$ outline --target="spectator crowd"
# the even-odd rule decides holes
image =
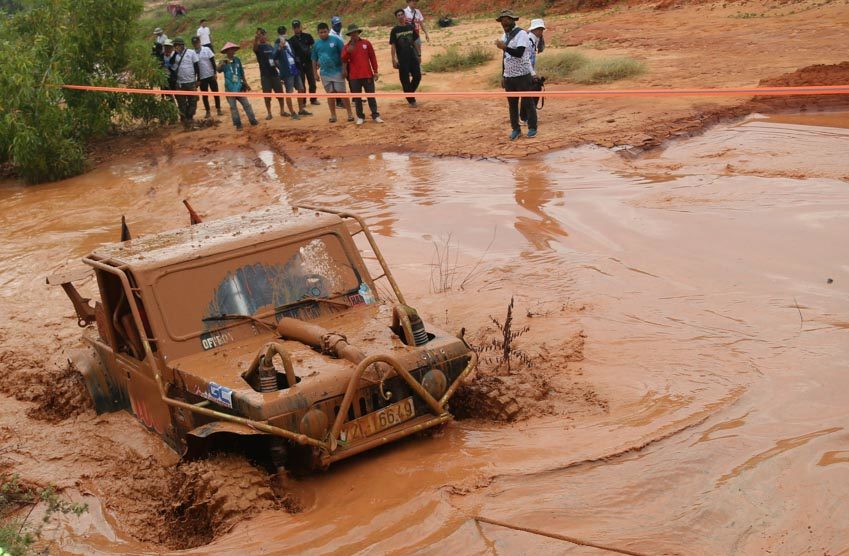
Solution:
[[[317,24],[316,39],[303,28],[302,22],[296,19],[291,22],[291,36],[284,25],[278,26],[276,37],[272,38],[264,28],[257,28],[252,41],[252,49],[259,67],[261,90],[265,93],[290,93],[315,94],[320,81],[326,93],[373,93],[380,74],[373,44],[362,36],[363,30],[355,23],[343,28],[342,17],[334,15],[328,23]],[[228,93],[250,92],[242,60],[236,55],[241,46],[232,42],[225,43],[219,51],[223,56],[217,61],[210,27],[203,18],[188,47],[183,37],[169,39],[161,28],[154,29],[153,53],[169,76],[167,90],[219,92],[219,74],[223,77],[224,91]],[[494,43],[502,52],[502,87],[509,92],[539,90],[534,68],[537,53],[542,51],[545,26],[541,19],[533,20],[527,32],[517,26],[518,17],[506,9],[496,18],[505,33]],[[430,41],[423,14],[416,6],[418,0],[408,0],[406,7],[394,11],[396,24],[389,33],[392,67],[396,70],[409,107],[414,108],[418,105],[414,95],[421,82],[422,35]],[[355,97],[352,104],[350,99],[328,98],[329,123],[338,122],[337,109],[343,109],[348,121],[362,126],[366,120],[364,104],[368,104],[370,121],[383,124],[376,97],[369,97],[365,103],[362,98]],[[537,134],[536,98],[509,97],[508,102],[512,140],[521,136],[521,125],[527,125],[529,138]],[[280,116],[295,119],[313,115],[307,106],[320,105],[318,98],[305,96],[294,100],[290,97],[264,98],[265,120],[273,120],[272,99],[277,101]],[[239,105],[251,126],[259,123],[247,96],[224,96],[228,104],[233,124],[238,129],[243,129]],[[165,95],[176,101],[183,127],[193,129],[199,95]],[[223,116],[219,95],[201,95],[206,119],[211,118],[211,98],[218,116]]]

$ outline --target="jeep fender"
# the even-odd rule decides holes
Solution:
[[[101,359],[93,348],[73,351],[67,361],[81,374],[96,411],[98,414],[117,411],[124,408],[120,396],[116,396],[115,390],[112,386]]]
[[[242,424],[224,421],[214,421],[197,427],[188,432],[185,437],[185,448],[182,456],[188,459],[194,459],[202,456],[217,448],[232,447],[238,444],[240,438],[249,442],[260,437],[267,439],[269,435]]]

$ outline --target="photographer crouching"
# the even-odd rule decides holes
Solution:
[[[531,63],[531,53],[533,48],[527,32],[516,26],[516,22],[519,18],[513,14],[511,10],[503,10],[496,20],[502,25],[504,32],[503,37],[495,42],[497,48],[503,51],[503,59],[502,86],[507,91],[534,91],[533,76],[533,69]],[[509,116],[512,130],[509,136],[509,140],[514,140],[521,136],[521,132],[519,120],[519,105],[521,100],[522,109],[527,116],[528,128],[527,137],[534,137],[537,133],[537,112],[534,100],[529,97],[508,97]]]

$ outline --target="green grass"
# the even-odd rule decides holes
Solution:
[[[285,25],[291,35],[291,21],[298,18],[303,22],[304,30],[316,36],[316,25],[323,21],[329,24],[331,13],[323,9],[313,0],[186,0],[182,2],[188,10],[188,16],[173,18],[166,11],[164,5],[145,13],[141,19],[143,33],[147,39],[155,26],[162,27],[170,38],[181,36],[187,41],[194,35],[201,17],[207,19],[212,32],[213,43],[218,46],[229,40],[238,43],[252,40],[257,27],[264,27],[271,37],[276,36],[276,30],[279,25]],[[356,22],[362,26],[366,19],[359,19],[348,16],[344,18],[345,24]]]
[[[645,63],[626,57],[600,58],[591,58],[576,50],[570,50],[554,52],[547,50],[542,54],[538,54],[536,70],[538,74],[544,76],[551,82],[570,82],[584,84],[593,84],[608,83],[642,74],[646,71]],[[491,76],[487,81],[487,85],[491,88],[501,88],[501,78],[500,73]]]
[[[501,83],[502,77],[501,72],[494,74],[489,77],[486,82],[488,87],[496,89],[501,88]]]
[[[643,63],[627,57],[617,57],[613,58],[591,60],[590,62],[574,71],[571,76],[571,80],[577,83],[584,84],[593,84],[608,83],[642,74],[646,69]]]
[[[574,50],[568,50],[559,52],[545,52],[537,55],[536,72],[553,80],[562,80],[569,79],[573,72],[587,65],[590,61],[588,57],[582,53]]]
[[[464,52],[456,47],[450,47],[443,53],[436,54],[426,63],[423,66],[424,71],[431,72],[447,72],[458,71],[467,69],[482,65],[494,58],[494,52],[490,49],[479,46],[474,46]]]

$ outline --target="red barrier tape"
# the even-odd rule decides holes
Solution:
[[[828,95],[849,94],[849,85],[786,87],[735,88],[620,89],[616,90],[557,90],[512,92],[502,91],[454,91],[406,93],[402,92],[350,93],[275,93],[249,92],[214,92],[143,89],[73,85],[62,85],[66,89],[97,92],[160,95],[212,96],[227,97],[274,98],[392,98],[398,99],[413,96],[417,98],[482,98],[537,97],[553,98],[564,97],[657,97],[694,96],[778,96],[801,95]]]

